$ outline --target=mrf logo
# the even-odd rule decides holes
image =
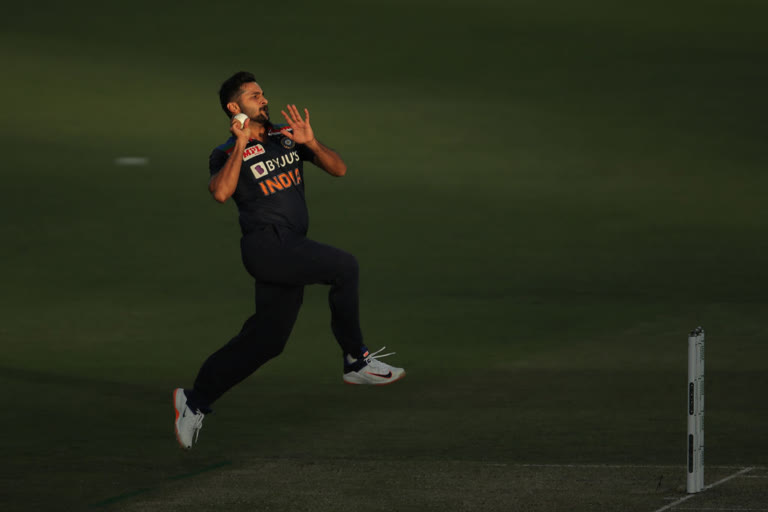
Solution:
[[[245,149],[243,153],[243,161],[246,161],[257,156],[265,153],[264,147],[260,144],[256,144]]]

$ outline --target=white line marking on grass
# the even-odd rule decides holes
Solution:
[[[711,489],[741,475],[753,470],[753,467],[747,467],[731,475],[711,484],[704,486],[703,490]],[[656,510],[653,512],[662,512],[671,509],[684,502],[688,500],[697,496],[697,494],[689,494],[680,499]],[[722,510],[728,510],[726,509],[719,509]]]
[[[739,476],[755,469],[754,467],[746,467],[734,474],[724,478],[712,484],[704,486],[704,490],[717,486]]]
[[[763,512],[768,511],[768,509],[764,508],[729,508],[713,507],[709,508],[701,507],[678,507],[677,510],[683,510],[706,511],[738,511]]]
[[[143,166],[148,164],[149,159],[145,157],[117,157],[114,161],[115,165],[128,166]]]
[[[609,464],[509,464],[510,466],[515,467],[548,468],[562,468],[585,469],[638,469],[661,468],[665,468],[674,469],[682,467],[681,465],[631,465]],[[741,468],[743,466],[733,467],[733,469]]]
[[[514,464],[492,463],[487,465],[500,466],[525,467],[558,468],[593,469],[607,468],[605,469],[646,469],[659,468],[678,469],[684,467],[684,465],[655,465],[651,464],[647,465],[633,465],[611,464]],[[744,469],[744,466],[717,466],[711,465],[706,468],[715,469]],[[759,469],[755,465],[749,469]]]

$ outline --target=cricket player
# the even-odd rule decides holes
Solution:
[[[246,320],[239,333],[204,362],[191,389],[174,389],[175,430],[178,443],[189,450],[196,441],[205,415],[212,412],[211,405],[228,390],[282,352],[291,332],[303,299],[304,286],[310,284],[328,284],[332,331],[343,353],[343,381],[350,384],[385,385],[405,377],[404,369],[391,366],[378,359],[389,354],[370,353],[364,344],[359,319],[358,286],[358,262],[354,256],[339,249],[308,239],[308,213],[305,198],[305,162],[310,162],[334,177],[344,176],[347,168],[340,156],[317,139],[311,126],[308,108],[302,113],[293,105],[288,105],[282,113],[288,125],[271,124],[267,98],[252,73],[238,72],[223,83],[219,92],[221,107],[230,119],[230,138],[212,151],[209,161],[210,175],[209,190],[215,200],[223,204],[231,197],[237,206],[242,234],[241,251],[244,266],[255,281],[255,312]],[[242,123],[237,117],[239,113],[247,116]]]

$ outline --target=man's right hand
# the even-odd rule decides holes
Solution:
[[[238,183],[240,171],[242,164],[243,153],[249,141],[250,133],[249,124],[251,120],[247,118],[243,126],[240,121],[233,118],[231,119],[230,132],[235,136],[236,140],[235,145],[231,153],[221,169],[211,177],[208,188],[216,201],[223,203],[234,194]]]
[[[244,140],[242,141],[248,142],[250,134],[250,118],[246,119],[241,128],[241,124],[239,120],[238,120],[233,117],[231,120],[230,132],[239,140]]]

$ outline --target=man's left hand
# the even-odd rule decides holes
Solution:
[[[313,131],[310,125],[310,116],[307,108],[304,109],[306,120],[302,119],[301,115],[295,105],[288,104],[287,107],[288,112],[281,110],[282,114],[292,129],[293,134],[285,129],[281,130],[282,134],[295,142],[299,144],[306,144],[311,142],[315,139]]]

